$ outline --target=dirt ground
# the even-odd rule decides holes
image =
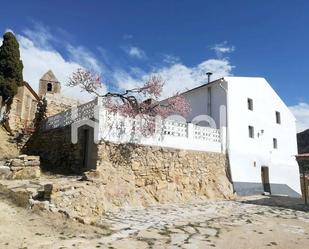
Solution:
[[[309,212],[296,210],[304,207],[300,205],[295,205],[294,200],[275,199],[258,197],[249,199],[242,199],[235,201],[228,201],[206,202],[191,204],[158,205],[144,209],[130,209],[122,210],[116,213],[109,213],[102,216],[100,228],[81,224],[67,219],[61,216],[38,215],[0,199],[0,248],[21,248],[25,249],[40,248],[50,248],[54,249],[67,248],[166,248],[218,248],[241,249],[258,248],[303,249],[308,248],[309,240]],[[281,204],[294,208],[293,209],[285,208]]]

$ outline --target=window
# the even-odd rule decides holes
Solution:
[[[273,138],[273,148],[276,149],[278,148],[278,143],[276,138]]]
[[[276,111],[276,122],[277,124],[281,124],[281,117],[280,112]]]
[[[247,99],[248,109],[252,111],[253,111],[253,100],[249,98]]]
[[[249,133],[249,137],[252,138],[254,138],[254,127],[252,126],[248,126]]]
[[[47,85],[47,91],[50,92],[52,91],[52,85],[53,84],[49,83]]]

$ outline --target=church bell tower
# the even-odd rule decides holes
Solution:
[[[60,93],[61,88],[61,84],[60,83],[51,70],[47,71],[42,77],[39,82],[39,97],[41,98],[45,96],[45,95],[49,93],[50,94]]]

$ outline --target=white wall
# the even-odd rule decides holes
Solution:
[[[189,114],[186,118],[189,123],[190,121],[199,115],[207,115],[211,112],[211,116],[214,120],[217,128],[220,128],[220,106],[222,105],[226,106],[226,95],[225,91],[222,87],[226,88],[226,82],[219,80],[204,86],[183,93],[183,95],[189,103],[191,108],[191,112]],[[211,99],[210,104],[211,110],[208,109],[209,105],[208,106],[209,99],[208,88],[211,88]],[[222,88],[220,85],[221,82]]]
[[[269,166],[270,183],[278,183],[287,184],[297,192],[300,193],[300,183],[299,179],[298,166],[294,156],[297,154],[297,147],[295,118],[287,107],[267,82],[264,78],[230,77],[226,77],[228,88],[228,115],[229,153],[232,177],[234,182],[261,182],[261,166]],[[249,137],[248,125],[253,126],[255,135],[253,139]],[[247,98],[253,99],[253,111],[248,110],[247,102]],[[279,111],[281,115],[281,124],[276,124],[275,111]],[[277,138],[278,144],[278,149],[273,149],[273,138]]]

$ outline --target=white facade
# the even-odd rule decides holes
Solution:
[[[297,153],[297,146],[295,118],[287,107],[276,93],[264,78],[234,77],[226,77],[189,91],[183,94],[191,104],[192,112],[189,117],[188,121],[192,120],[196,115],[209,114],[214,118],[218,128],[220,125],[219,105],[226,105],[227,109],[227,150],[229,157],[232,180],[236,185],[243,188],[250,187],[250,184],[255,187],[262,183],[261,170],[262,166],[267,167],[269,171],[269,181],[271,186],[275,191],[276,185],[287,185],[299,194],[300,192],[300,185],[298,165],[294,157]],[[251,103],[252,109],[251,111],[248,106],[248,98]],[[249,136],[249,126],[251,126],[251,134],[253,138]],[[209,92],[211,92],[211,100],[209,100]],[[277,118],[280,123],[277,123],[276,116],[281,116]],[[221,119],[221,126],[225,123]],[[276,142],[278,148],[274,148],[275,144]],[[210,105],[211,113],[209,110]]]
[[[296,131],[295,118],[287,107],[264,78],[234,77],[226,77],[193,89],[181,94],[190,102],[191,111],[186,121],[181,123],[171,120],[156,120],[155,134],[148,138],[136,133],[134,128],[143,122],[139,119],[126,118],[105,110],[100,100],[92,101],[48,118],[46,125],[46,130],[71,125],[76,128],[82,125],[94,126],[96,141],[105,140],[117,143],[134,143],[190,150],[194,150],[227,153],[229,159],[231,178],[234,184],[234,189],[241,194],[258,194],[264,191],[268,192],[265,185],[270,185],[271,194],[286,194],[293,195],[301,192],[298,165],[295,158],[297,151]],[[268,169],[268,176],[262,180],[261,171],[262,167]],[[251,134],[248,130],[251,126]],[[247,101],[250,100],[250,107]]]

